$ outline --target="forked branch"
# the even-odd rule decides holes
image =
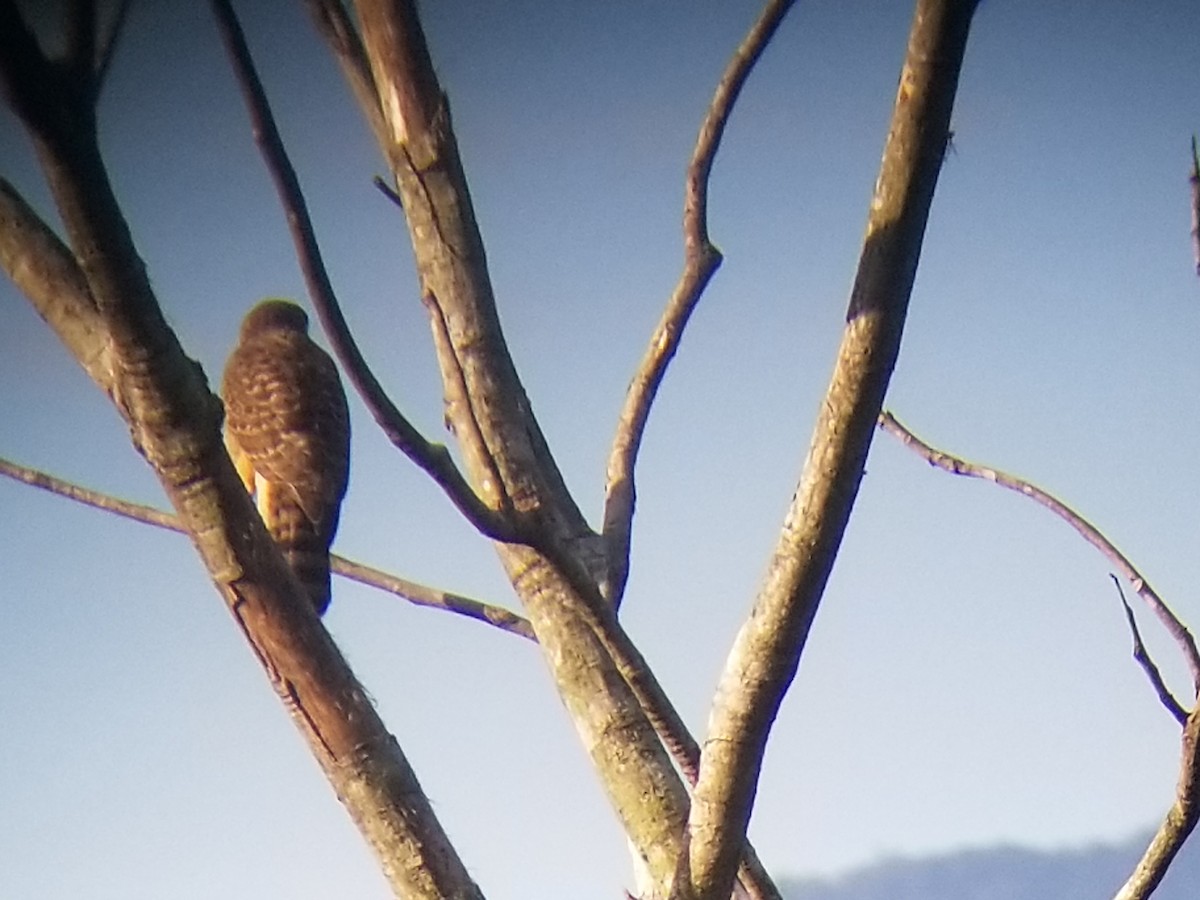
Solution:
[[[1183,726],[1180,772],[1174,802],[1130,878],[1116,895],[1114,900],[1147,900],[1158,886],[1179,850],[1195,827],[1200,813],[1200,707],[1194,703],[1191,713],[1187,713],[1169,691],[1156,667],[1145,651],[1135,619],[1122,593],[1121,598],[1134,642],[1134,656],[1148,676],[1162,703]],[[1127,558],[1093,525],[1059,499],[1023,479],[989,467],[972,463],[933,447],[918,438],[889,413],[885,412],[879,418],[880,428],[894,436],[933,466],[954,474],[986,480],[1029,497],[1063,519],[1110,561],[1151,609],[1177,643],[1192,673],[1194,693],[1200,690],[1200,663],[1192,635]]]
[[[1200,691],[1200,656],[1193,635],[1128,558],[1098,529],[1063,501],[1026,480],[991,467],[973,463],[933,447],[916,436],[889,412],[884,412],[879,419],[880,428],[895,437],[933,466],[953,474],[985,480],[1028,497],[1048,509],[1066,522],[1103,555],[1131,585],[1134,591],[1149,607],[1178,645],[1191,673],[1194,690]]]
[[[1120,599],[1132,637],[1134,658],[1145,673],[1161,702],[1181,726],[1186,726],[1187,712],[1174,696],[1166,684],[1161,672],[1145,646],[1132,608],[1126,598],[1117,575],[1109,573]]]
[[[795,0],[771,0],[733,55],[720,80],[701,127],[686,176],[683,228],[684,232],[685,265],[626,394],[608,461],[602,533],[608,568],[607,598],[614,608],[620,605],[628,575],[632,521],[636,504],[635,464],[653,402],[671,361],[677,351],[686,326],[709,281],[722,262],[722,255],[709,239],[707,218],[710,172],[727,123],[745,82]]]
[[[165,320],[111,183],[97,142],[95,93],[76,81],[69,70],[47,59],[11,0],[0,0],[0,88],[32,139],[111,352],[111,376],[135,446],[153,468],[265,674],[368,843],[374,848],[397,895],[437,900],[450,896],[476,898],[481,896],[433,812],[410,765],[303,594],[299,584],[263,526],[222,444],[219,403],[209,390],[199,366],[187,356]]]
[[[458,509],[480,532],[497,541],[516,541],[516,532],[509,520],[483,502],[463,476],[445,445],[429,442],[390,399],[367,364],[354,339],[338,303],[323,260],[299,182],[282,141],[237,18],[227,0],[212,0],[212,7],[252,121],[254,135],[286,213],[288,225],[310,295],[332,347],[378,425],[395,446],[435,480]]]

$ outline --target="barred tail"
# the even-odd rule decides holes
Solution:
[[[269,491],[273,496],[268,508],[263,511],[268,530],[300,583],[306,590],[318,615],[323,615],[331,601],[331,585],[329,540],[318,525],[310,520],[298,503],[283,490]]]

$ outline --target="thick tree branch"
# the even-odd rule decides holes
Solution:
[[[688,321],[723,257],[709,238],[707,220],[708,190],[711,170],[724,130],[744,83],[795,0],[771,0],[733,55],[720,80],[701,127],[687,172],[683,221],[685,265],[626,394],[608,461],[602,533],[608,566],[607,595],[614,608],[620,605],[628,575],[632,523],[636,502],[635,463],[653,402],[669,365],[678,348]]]
[[[1200,692],[1200,656],[1193,635],[1139,571],[1104,534],[1063,501],[1023,479],[993,468],[973,463],[935,448],[918,438],[889,412],[884,412],[879,419],[879,427],[891,434],[933,466],[953,474],[986,480],[1028,497],[1048,509],[1066,522],[1103,555],[1131,585],[1136,594],[1145,602],[1178,645],[1191,673],[1194,691]]]
[[[497,495],[507,495],[518,514],[534,513],[543,531],[590,557],[587,568],[598,576],[603,565],[597,536],[591,532],[571,497],[550,452],[514,366],[500,326],[483,247],[449,117],[449,111],[431,64],[415,5],[411,0],[360,0],[354,6],[385,123],[386,157],[396,178],[414,250],[422,295],[436,302],[439,319],[430,323],[449,337],[452,356],[438,355],[447,391],[460,377],[472,402],[459,412],[474,416],[485,442],[486,455],[462,445],[464,459],[476,486],[489,478],[494,467],[502,476]],[[469,422],[451,422],[457,434],[467,434]]]
[[[450,120],[448,107],[433,71],[414,4],[405,0],[356,0],[357,19],[387,126],[387,153],[409,229],[423,295],[437,307],[429,311],[447,398],[463,392],[470,400],[446,408],[473,483],[482,487],[498,474],[495,498],[507,496],[521,521],[531,526],[530,546],[498,545],[501,560],[527,611],[560,694],[627,833],[660,889],[668,882],[681,849],[688,796],[640,703],[605,647],[589,606],[607,569],[599,536],[590,530],[561,478],[511,359],[500,326],[483,247]]]
[[[583,606],[584,616],[640,705],[689,786],[694,788],[699,778],[700,748],[638,648],[618,620],[616,611],[588,580],[586,574],[566,557],[553,560],[559,570],[565,573],[575,592],[586,600]],[[748,840],[737,877],[749,900],[781,900],[781,895]]]
[[[1159,669],[1153,660],[1143,642],[1134,613],[1124,594],[1120,581],[1115,574],[1110,574],[1119,595],[1133,642],[1133,657],[1146,674],[1160,701],[1181,726],[1185,726],[1188,714],[1169,689]]]
[[[95,68],[97,56],[97,0],[69,0],[66,7],[64,28],[65,36],[65,56],[63,62],[71,69],[72,77],[80,83],[88,85],[90,89],[95,82]]]
[[[800,482],[754,606],[735,642],[718,685],[689,822],[689,853],[681,862],[674,896],[699,900],[726,900],[745,835],[770,727],[794,675],[853,506],[876,422],[897,355],[931,202],[947,142],[950,116],[975,0],[919,0],[884,155],[869,214],[866,238],[850,303],[846,329]]]
[[[104,325],[83,274],[70,250],[6,180],[0,177],[0,265],[16,285],[30,300],[36,311],[51,328],[95,383],[111,396],[115,393],[111,356]]]
[[[482,533],[495,540],[508,541],[517,539],[511,523],[482,501],[461,474],[445,446],[428,442],[389,398],[367,364],[349,330],[323,262],[297,176],[279,134],[239,24],[228,0],[212,0],[212,6],[252,121],[254,135],[281,200],[309,293],[333,348],[378,425],[393,444],[435,480],[459,510]]]
[[[486,623],[530,640],[537,640],[527,620],[505,608],[482,602],[469,597],[411,581],[338,555],[331,555],[332,571],[347,578],[392,594],[416,605],[445,610]],[[134,503],[60,479],[47,473],[0,458],[0,475],[106,512],[167,530],[187,534],[186,530],[176,516],[146,505]]]
[[[275,690],[382,865],[396,895],[431,899],[481,897],[444,834],[410,766],[305,597],[301,588],[263,526],[224,449],[220,433],[221,405],[208,389],[199,366],[187,357],[164,319],[114,193],[98,147],[92,94],[48,63],[9,0],[0,0],[0,78],[7,98],[29,131],[111,350],[112,377],[136,447],[150,463]],[[58,77],[38,81],[53,70]],[[47,101],[40,108],[30,98]]]

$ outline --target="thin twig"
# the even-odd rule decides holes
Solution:
[[[392,594],[416,605],[445,610],[490,624],[500,629],[536,641],[529,621],[507,609],[405,579],[334,554],[331,558],[331,570],[347,578]],[[73,483],[0,457],[0,475],[106,512],[181,534],[187,533],[175,516],[152,507],[127,501]]]
[[[210,0],[250,115],[255,138],[283,205],[309,293],[334,350],[374,418],[391,442],[437,482],[461,513],[482,533],[493,540],[509,542],[517,539],[516,530],[509,521],[485,504],[465,479],[445,446],[427,441],[393,403],[371,371],[350,332],[325,269],[298,179],[282,142],[242,32],[228,0]]]
[[[1176,642],[1186,659],[1195,689],[1200,693],[1200,655],[1192,634],[1128,559],[1093,525],[1059,499],[1025,480],[1002,471],[972,463],[931,446],[915,436],[888,411],[880,415],[879,426],[927,461],[931,465],[951,473],[990,481],[1026,496],[1045,507],[1064,520],[1112,563],[1140,597],[1144,600]]]
[[[494,496],[504,516],[512,517],[513,507],[502,477],[482,432],[462,367],[449,334],[444,312],[433,293],[426,293],[422,299],[429,315],[436,353],[444,369],[443,379],[447,409],[446,419],[448,423],[465,423],[467,433],[458,436],[470,453],[483,461],[487,473],[481,486],[487,496]]]
[[[102,88],[111,64],[119,38],[126,22],[131,4],[131,0],[120,0],[107,30],[103,37],[98,43],[96,51],[95,68],[95,75],[98,91]]]
[[[1197,140],[1194,134],[1191,141],[1192,159],[1192,166],[1189,179],[1191,191],[1191,237],[1197,274],[1200,274],[1200,153],[1197,148]]]
[[[1185,725],[1188,716],[1187,712],[1169,690],[1160,671],[1149,654],[1144,644],[1132,609],[1126,599],[1120,581],[1115,574],[1109,574],[1118,592],[1132,636],[1134,658],[1142,668],[1151,682],[1159,699],[1181,726]]]
[[[403,200],[397,192],[380,176],[375,176],[372,180],[373,184],[381,193],[402,211],[404,207]]]
[[[676,353],[685,328],[706,287],[723,258],[708,236],[707,205],[710,172],[726,125],[745,81],[795,0],[771,0],[732,57],[721,78],[700,130],[686,177],[683,225],[684,232],[685,266],[628,389],[613,442],[607,468],[603,534],[608,564],[608,600],[616,608],[621,601],[628,575],[632,521],[636,504],[635,465],[650,410],[669,364]]]

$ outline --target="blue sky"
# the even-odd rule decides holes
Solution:
[[[1197,477],[1200,293],[1188,241],[1187,141],[1200,127],[1200,8],[1189,2],[987,2],[977,14],[954,116],[955,148],[942,172],[889,407],[929,441],[1039,481],[1105,528],[1185,617],[1200,625],[1200,481]],[[1120,838],[1157,820],[1173,793],[1178,733],[1135,665],[1106,564],[1062,523],[1018,497],[938,473],[880,435],[818,622],[767,756],[751,837],[777,875],[834,873],[878,858],[1009,841],[1050,848]],[[385,882],[280,708],[186,541],[0,481],[0,565],[8,596],[1,642],[0,897],[387,897]],[[710,232],[726,255],[663,388],[644,445],[626,624],[695,730],[702,731],[717,673],[754,592],[792,492],[837,344],[912,11],[908,2],[801,2],[748,84],[713,173]],[[567,480],[594,523],[599,515],[607,450],[626,383],[680,268],[683,170],[703,111],[727,57],[758,10],[751,2],[526,3],[426,3],[428,37],[453,110],[509,344]],[[326,622],[404,747],[466,862],[489,896],[613,897],[629,879],[624,842],[532,645],[339,580]],[[168,319],[215,385],[243,312],[262,295],[304,296],[288,238],[204,5],[136,3],[102,106],[102,137],[113,178]],[[379,377],[427,435],[441,435],[441,393],[402,221],[369,182],[383,164],[297,3],[243,3],[247,33],[305,188],[345,311]],[[6,280],[0,286],[0,454],[130,499],[161,504],[161,492],[116,415]],[[344,554],[415,579],[507,604],[512,596],[490,549],[384,440],[353,397],[353,473],[337,547]],[[0,170],[49,216],[48,199],[16,123],[0,117]],[[1184,689],[1172,647],[1152,639],[1161,664]]]

